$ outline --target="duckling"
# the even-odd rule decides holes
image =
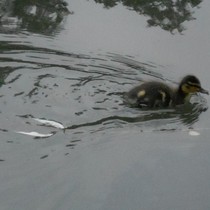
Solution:
[[[186,75],[181,81],[177,88],[173,88],[164,83],[156,81],[146,82],[132,89],[126,94],[126,98],[128,102],[135,106],[142,108],[145,107],[151,108],[160,107],[172,107],[177,105],[184,104],[187,99],[191,94],[199,92],[205,94],[209,94],[209,92],[201,87],[201,85],[199,79],[193,75]]]

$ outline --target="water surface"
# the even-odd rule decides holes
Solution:
[[[79,0],[50,2],[42,3],[38,1],[28,2],[15,0],[14,2],[2,1],[1,10],[2,15],[0,23],[0,174],[0,201],[2,209],[89,209],[93,210],[104,209],[149,209],[206,210],[210,208],[209,196],[210,192],[209,179],[210,166],[209,143],[209,96],[194,95],[189,104],[172,109],[150,110],[141,110],[130,106],[124,101],[123,94],[131,88],[147,80],[159,80],[175,86],[185,74],[196,74],[201,81],[203,88],[210,90],[208,75],[210,45],[209,14],[210,5],[208,1],[180,1],[176,4],[171,1],[153,1],[149,4],[135,1],[92,1]],[[47,120],[52,124],[45,124],[40,120]]]

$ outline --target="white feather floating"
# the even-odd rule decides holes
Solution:
[[[16,131],[16,133],[27,135],[35,137],[41,137],[39,138],[49,137],[55,134],[52,133],[48,134],[44,134],[36,132],[28,132],[20,131]]]
[[[34,120],[38,122],[44,124],[42,125],[50,126],[60,129],[64,129],[65,127],[60,123],[50,120],[46,120],[37,118],[33,118]]]
[[[199,132],[192,130],[190,130],[189,133],[189,135],[194,136],[199,136],[201,134]]]

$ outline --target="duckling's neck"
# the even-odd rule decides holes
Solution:
[[[181,86],[179,86],[175,94],[175,102],[178,106],[178,104],[182,104],[185,103],[186,98],[190,95],[189,94],[184,92],[185,91],[183,91]]]

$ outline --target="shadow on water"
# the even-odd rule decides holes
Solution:
[[[142,15],[149,17],[147,21],[148,26],[150,27],[154,26],[158,26],[162,29],[166,30],[167,31],[174,32],[174,30],[176,30],[181,33],[185,28],[183,24],[186,21],[190,21],[195,19],[193,16],[194,10],[192,9],[197,8],[199,8],[200,3],[201,5],[202,0],[193,0],[195,1],[189,0],[148,0],[111,0],[95,0],[96,3],[100,3],[105,5],[103,6],[108,9],[109,8],[113,7],[120,3],[125,6],[132,10],[133,10]]]
[[[48,0],[44,1],[38,0],[2,0],[0,3],[0,32],[7,33],[16,33],[21,29],[25,29],[30,32],[33,32],[43,34],[51,35],[59,31],[62,23],[65,19],[68,14],[74,14],[68,10],[66,1],[60,0]]]
[[[74,125],[68,126],[70,127],[64,128],[70,130],[79,128],[90,127],[98,125],[105,125],[110,123],[108,122],[113,122],[113,129],[116,125],[114,122],[118,122],[116,123],[118,128],[120,123],[122,125],[129,124],[127,125],[134,124],[139,127],[140,131],[144,131],[146,125],[149,129],[153,127],[152,131],[163,130],[167,131],[176,130],[182,130],[184,125],[188,129],[192,128],[193,124],[198,121],[199,115],[203,112],[209,108],[204,104],[190,104],[182,105],[174,109],[154,110],[138,109],[136,115],[131,117],[125,116],[112,116],[106,117],[96,121]],[[125,127],[124,125],[119,127]],[[147,132],[147,127],[146,130]]]

